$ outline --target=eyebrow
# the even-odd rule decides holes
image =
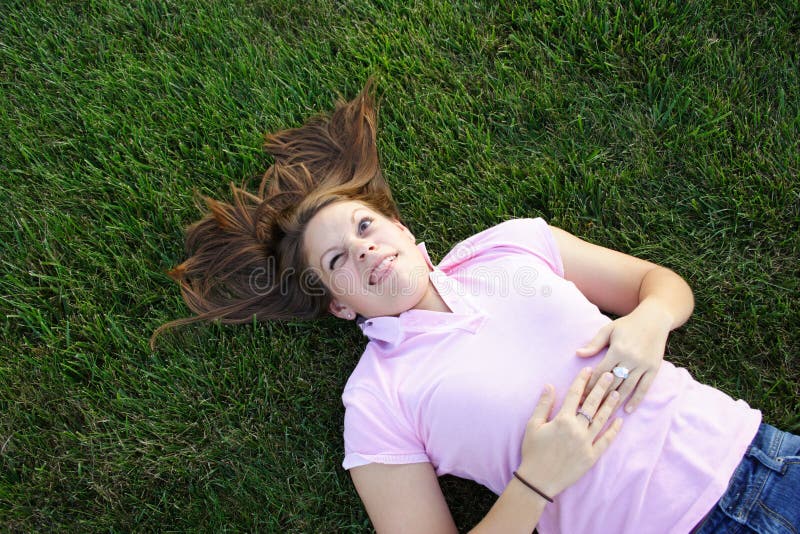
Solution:
[[[323,259],[327,253],[336,248],[335,246],[329,248],[321,254],[320,259],[320,266],[321,270],[325,270],[324,268]],[[365,209],[361,207],[357,207],[352,211],[351,218],[352,224],[355,224],[356,219],[355,214],[359,211]]]

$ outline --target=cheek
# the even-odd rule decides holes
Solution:
[[[360,289],[362,286],[359,276],[352,268],[340,268],[327,276],[326,286],[327,286],[332,295],[339,297],[357,296],[361,292]]]
[[[429,272],[428,266],[416,247],[413,247],[409,252],[407,260],[407,265],[406,274],[408,278],[419,281],[421,279],[426,279]]]

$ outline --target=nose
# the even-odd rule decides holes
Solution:
[[[366,259],[368,253],[376,250],[377,247],[374,243],[363,241],[355,243],[356,251],[356,256],[360,262]]]

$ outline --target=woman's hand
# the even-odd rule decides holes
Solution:
[[[605,396],[613,382],[611,374],[605,373],[587,395],[582,405],[581,400],[591,375],[591,368],[584,368],[570,387],[561,408],[552,420],[548,421],[555,399],[555,391],[551,385],[547,385],[528,423],[522,446],[522,460],[518,472],[520,476],[551,497],[556,495],[574,483],[590,469],[616,436],[622,424],[622,419],[615,420],[605,431],[601,431],[618,402],[619,394],[615,391]]]
[[[691,289],[681,277],[669,269],[638,258],[586,242],[563,230],[551,226],[552,233],[561,254],[565,279],[575,284],[587,299],[601,310],[617,315],[619,319],[601,329],[590,343],[576,353],[583,357],[593,356],[605,346],[609,346],[609,350],[600,365],[596,365],[590,388],[601,374],[618,366],[630,370],[628,378],[620,385],[621,379],[614,380],[623,400],[634,391],[633,397],[625,404],[628,414],[638,406],[654,379],[662,361],[668,332],[684,323],[691,314],[694,303]]]
[[[576,350],[579,357],[591,357],[608,345],[608,350],[603,360],[596,365],[588,387],[593,387],[599,376],[606,372],[612,372],[614,368],[621,367],[628,370],[628,378],[615,377],[612,389],[616,389],[623,400],[633,393],[625,408],[626,412],[631,413],[636,409],[645,396],[657,374],[663,359],[667,338],[670,331],[671,317],[654,306],[640,306],[629,314],[605,325],[586,346]]]

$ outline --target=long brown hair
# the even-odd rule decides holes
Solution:
[[[274,163],[264,174],[256,194],[231,184],[232,199],[230,203],[202,197],[208,211],[202,218],[187,228],[185,245],[188,258],[167,273],[179,284],[184,301],[196,315],[172,321],[157,328],[149,341],[152,349],[158,335],[167,329],[202,320],[219,320],[224,323],[245,323],[253,320],[312,319],[324,314],[330,302],[329,292],[307,266],[303,248],[303,237],[308,223],[319,210],[335,202],[346,200],[359,200],[387,217],[399,219],[399,213],[380,169],[376,143],[377,115],[372,94],[373,83],[371,79],[356,98],[348,102],[338,100],[333,114],[312,117],[300,128],[283,130],[267,136],[264,149],[274,157]]]

